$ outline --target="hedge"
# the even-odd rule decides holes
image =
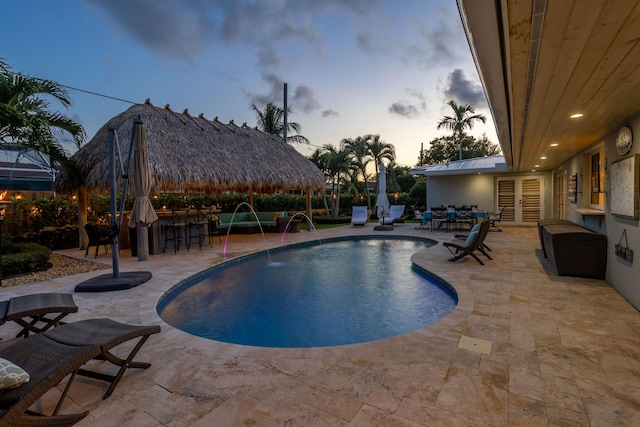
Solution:
[[[42,270],[48,265],[49,258],[51,254],[51,250],[44,246],[34,243],[14,243],[7,249],[10,250],[2,255],[2,276],[5,277]]]

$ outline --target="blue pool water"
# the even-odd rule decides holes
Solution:
[[[376,340],[414,331],[437,321],[452,311],[457,302],[456,294],[448,284],[411,265],[410,256],[434,244],[430,241],[389,238],[350,238],[273,250],[222,264],[179,284],[162,297],[157,310],[163,320],[175,327],[197,336],[230,343],[269,347],[309,347],[342,345]]]

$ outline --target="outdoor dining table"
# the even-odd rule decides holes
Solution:
[[[449,231],[449,225],[456,222],[458,215],[458,211],[454,210],[447,210],[443,212],[443,217],[441,222],[447,222],[447,231]],[[474,221],[476,225],[479,221],[487,216],[487,212],[484,210],[473,210],[468,212],[470,216]],[[433,215],[431,211],[424,211],[423,214],[421,223],[425,224],[430,221],[433,222]],[[433,224],[432,227],[433,230]]]

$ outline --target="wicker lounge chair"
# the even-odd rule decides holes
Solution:
[[[59,293],[41,293],[16,297],[9,300],[0,302],[0,326],[7,321],[14,321],[23,328],[16,337],[22,336],[27,337],[30,332],[39,333],[64,323],[60,321],[70,313],[75,313],[79,310],[71,294]]]
[[[0,390],[0,426],[71,426],[85,417],[89,412],[59,415],[58,412],[74,380],[78,368],[100,354],[100,347],[95,345],[71,346],[55,342],[41,334],[37,334],[24,340],[20,340],[6,348],[0,350],[0,357],[11,361],[26,371],[31,376],[29,381],[15,388],[4,389]],[[51,415],[40,414],[28,410],[33,404],[69,374],[71,376]]]
[[[480,265],[485,265],[475,253],[476,250],[480,252],[489,259],[492,259],[483,248],[483,243],[490,226],[490,221],[483,221],[480,225],[479,230],[471,232],[465,242],[464,247],[453,242],[445,242],[443,244],[454,256],[448,260],[454,262],[468,255],[474,258]]]
[[[77,373],[81,375],[109,382],[110,386],[104,394],[103,399],[109,398],[128,368],[140,368],[145,369],[152,364],[133,361],[133,359],[151,334],[160,333],[160,326],[156,325],[148,326],[138,326],[125,324],[104,318],[84,320],[68,324],[42,334],[48,338],[64,345],[79,346],[90,344],[100,346],[100,354],[98,359],[105,360],[120,367],[117,373],[113,375],[81,369]],[[125,342],[139,337],[138,342],[125,358],[121,358],[111,353],[113,348]]]

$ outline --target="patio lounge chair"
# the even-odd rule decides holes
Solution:
[[[453,242],[446,242],[442,244],[455,256],[447,260],[452,262],[456,261],[468,255],[474,258],[480,265],[485,265],[475,253],[476,249],[489,259],[491,258],[482,247],[485,238],[488,232],[490,224],[489,221],[483,221],[480,225],[479,230],[471,232],[465,242],[464,247]]]
[[[79,367],[100,354],[100,347],[95,345],[71,346],[58,343],[49,339],[42,334],[38,334],[16,342],[8,347],[0,350],[0,358],[10,361],[24,370],[30,377],[29,381],[14,388],[0,389],[0,426],[70,426],[85,418],[89,412],[59,415],[58,413],[72,383]],[[52,415],[46,415],[27,410],[47,392],[70,374],[72,374],[58,401]]]
[[[457,234],[453,236],[455,237],[453,238],[465,240],[470,236],[467,234]],[[478,223],[472,227],[470,231],[471,232],[475,231],[479,231],[482,223]],[[485,244],[483,239],[483,242],[481,248],[482,250],[493,251]]]
[[[368,215],[367,206],[352,206],[352,210],[351,225],[354,226],[359,225],[366,226],[367,221],[368,219]]]
[[[403,217],[405,208],[405,205],[391,205],[389,211],[389,216],[387,217],[381,218],[377,221],[382,224],[384,219],[384,224],[393,224],[404,223],[406,216]]]
[[[39,333],[62,324],[61,320],[70,313],[75,313],[79,310],[71,294],[59,293],[41,293],[16,297],[0,302],[0,326],[7,321],[14,321],[23,328],[17,335],[17,337],[23,336],[27,338],[30,332]]]
[[[101,372],[96,372],[85,369],[79,369],[77,374],[109,382],[109,386],[102,399],[108,398],[112,393],[128,368],[137,368],[146,369],[152,364],[133,361],[133,359],[151,334],[160,333],[160,326],[156,325],[148,326],[139,326],[124,324],[105,318],[96,318],[70,323],[42,334],[49,339],[68,346],[99,345],[101,354],[96,358],[104,360],[121,367],[115,375],[111,375]],[[134,338],[139,338],[138,342],[125,359],[110,353],[113,348]]]

